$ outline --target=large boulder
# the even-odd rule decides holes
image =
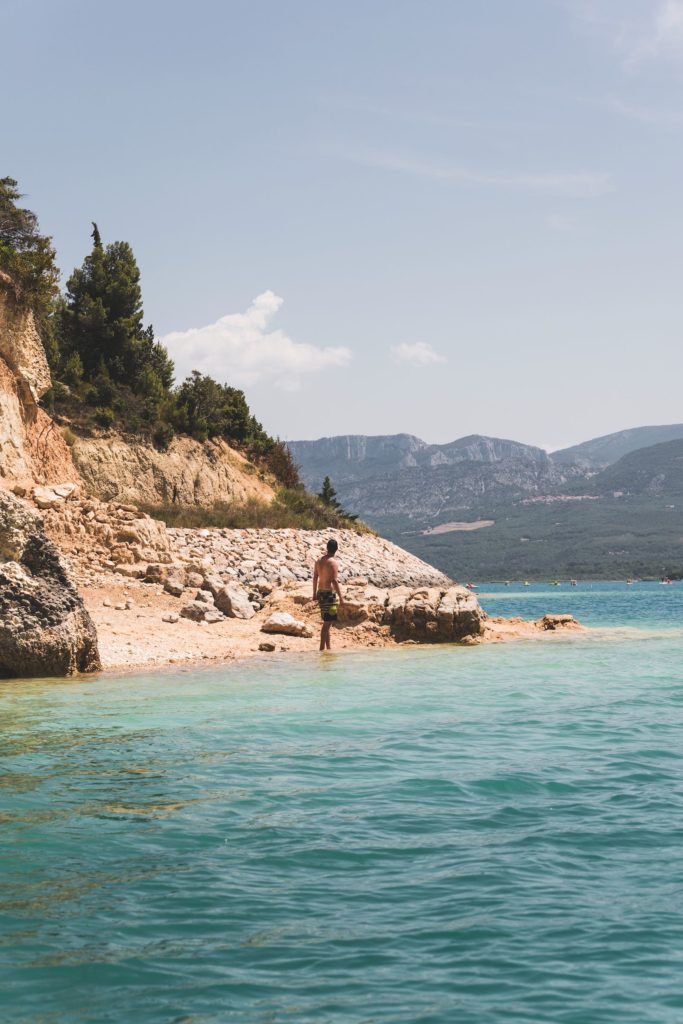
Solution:
[[[35,677],[72,675],[77,672],[92,672],[101,669],[95,627],[53,544],[46,538],[41,517],[10,494],[0,490],[0,677]]]
[[[468,637],[482,635],[486,617],[475,596],[465,587],[453,586],[446,590],[435,588],[423,588],[411,591],[404,587],[389,591],[382,621],[389,626],[393,635],[400,640],[414,640],[418,642],[458,642]]]
[[[232,618],[249,619],[255,615],[255,610],[246,591],[234,584],[225,584],[214,595],[216,607],[227,616]]]
[[[265,633],[286,635],[309,638],[313,635],[311,629],[303,622],[294,618],[292,615],[286,612],[275,612],[262,624],[261,631]]]

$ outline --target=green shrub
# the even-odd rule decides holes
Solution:
[[[153,439],[154,446],[163,451],[167,450],[175,435],[175,431],[171,425],[167,423],[159,423],[154,430]]]
[[[95,409],[94,418],[98,425],[104,428],[108,428],[112,426],[116,418],[113,410],[108,407],[98,407]]]

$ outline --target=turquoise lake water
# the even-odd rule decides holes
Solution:
[[[223,669],[74,681],[4,683],[0,692],[0,1021],[15,1024],[224,1024],[327,1024],[490,1024],[521,1022],[670,1024],[683,1021],[683,585],[623,584],[481,588],[481,602],[490,614],[537,616],[547,611],[570,611],[597,632],[481,648],[414,648],[338,656],[283,657]]]

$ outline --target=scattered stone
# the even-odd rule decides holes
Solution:
[[[173,624],[179,622],[179,617],[177,613],[173,612],[167,612],[162,617],[162,622],[167,623]]]
[[[204,582],[204,578],[202,574],[194,571],[190,571],[187,575],[186,580],[186,586],[194,588],[201,588]]]
[[[214,606],[214,599],[212,595],[207,591],[201,590],[197,590],[194,600],[205,604],[210,606]]]
[[[261,642],[258,647],[258,650],[264,652],[274,652],[276,648],[275,644],[271,642]]]
[[[211,593],[212,596],[215,600],[216,594],[224,587],[224,581],[219,576],[210,574],[205,577],[202,584],[203,589]]]
[[[73,496],[75,497],[78,491],[78,485],[75,483],[66,483],[49,486],[36,486],[33,490],[33,499],[37,507],[44,510],[57,508],[64,502]]]
[[[195,601],[191,601],[181,609],[180,615],[193,621],[200,622],[203,620],[207,609],[204,603]]]
[[[132,564],[120,564],[116,566],[115,571],[118,575],[121,575],[127,578],[138,579],[143,579],[146,573],[146,569],[144,566]]]
[[[214,608],[209,608],[205,613],[203,621],[209,624],[218,623],[216,622],[225,621],[226,616]]]
[[[264,622],[261,628],[262,632],[268,633],[310,638],[313,634],[307,624],[295,618],[287,612],[275,612]]]
[[[110,600],[105,598],[102,603],[104,608],[105,607],[110,608],[112,607],[111,601]]]
[[[164,583],[164,590],[173,596],[178,597],[182,596],[185,588],[184,583],[178,576],[169,576]]]
[[[216,607],[226,615],[233,618],[248,619],[254,617],[255,611],[249,599],[246,591],[234,584],[225,584],[214,596]]]

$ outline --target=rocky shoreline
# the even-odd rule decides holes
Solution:
[[[581,628],[570,616],[548,616],[537,622],[488,618],[471,592],[379,536],[343,531],[170,529],[129,505],[79,497],[76,484],[54,487],[38,486],[18,497],[2,492],[7,515],[44,533],[43,545],[60,554],[67,585],[55,576],[52,582],[58,593],[81,594],[84,646],[96,631],[99,656],[86,660],[56,658],[55,649],[63,650],[64,636],[50,647],[46,633],[35,641],[44,646],[43,663],[16,661],[0,666],[6,674],[66,674],[73,671],[151,669],[196,662],[216,662],[288,651],[317,651],[320,613],[312,599],[312,566],[332,534],[338,540],[341,583],[346,600],[332,638],[335,650],[443,643],[470,645],[544,635],[548,630]],[[5,584],[14,571],[1,564]],[[19,617],[9,615],[9,625],[19,629]]]

